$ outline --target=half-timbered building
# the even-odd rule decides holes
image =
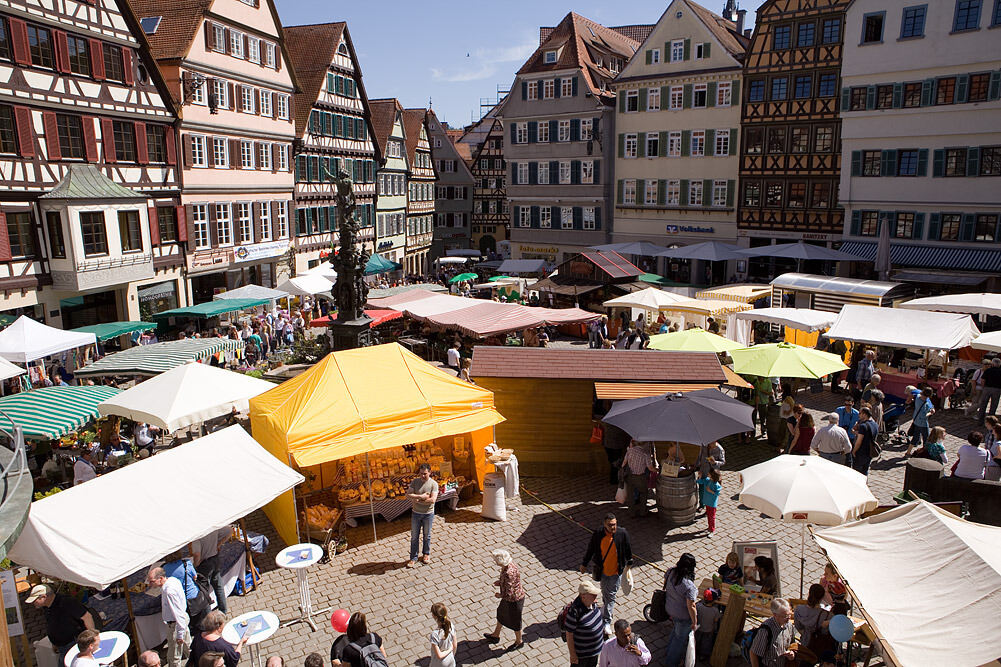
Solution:
[[[826,244],[841,238],[844,214],[838,203],[840,156],[839,80],[844,39],[844,16],[850,0],[766,0],[758,10],[754,30],[745,60],[741,128],[740,194],[737,213],[738,231],[742,245],[759,246],[787,240],[804,240]]]
[[[504,159],[504,132],[502,122],[491,113],[479,122],[487,128],[485,132],[468,131],[461,141],[477,137],[480,142],[471,144],[472,158],[470,166],[474,179],[471,236],[471,245],[485,253],[498,252],[498,243],[509,239],[509,222],[506,189],[506,171]]]
[[[294,181],[290,148],[295,135],[292,106],[295,78],[288,62],[281,25],[272,0],[197,0],[180,4],[169,0],[129,0],[138,19],[157,29],[146,31],[152,52],[181,113],[180,134],[184,215],[187,251],[186,266],[191,297],[195,303],[210,300],[215,293],[250,283],[273,286],[290,273],[291,222]]]
[[[404,109],[403,115],[406,137],[406,146],[408,165],[408,190],[406,236],[406,247],[404,269],[407,274],[420,275],[428,273],[429,265],[429,253],[432,237],[432,225],[435,214],[435,186],[437,177],[432,157],[427,128],[427,108]]]
[[[0,8],[0,287],[0,309],[9,314],[24,313],[67,329],[103,321],[138,319],[141,306],[161,309],[185,302],[179,287],[182,231],[176,226],[179,184],[174,130],[175,114],[164,85],[143,43],[140,25],[129,9],[111,0],[11,0]]]
[[[295,178],[295,236],[296,270],[302,272],[314,266],[334,248],[338,243],[334,175],[342,170],[353,181],[356,204],[356,218],[361,226],[360,239],[369,251],[374,251],[377,159],[366,93],[362,81],[362,74],[346,23],[333,23],[285,27],[286,42],[301,92],[294,94],[293,105],[297,137],[294,146]]]
[[[395,98],[369,100],[371,119],[378,153],[381,157],[377,178],[377,191],[376,210],[377,214],[376,235],[376,251],[391,261],[403,264],[406,247],[406,235],[408,187],[407,182],[409,167],[402,107]]]
[[[433,110],[428,110],[426,125],[437,178],[435,192],[435,214],[431,250],[431,260],[444,255],[450,250],[470,248],[470,227],[474,180],[467,161],[471,156],[468,146],[455,143],[454,132],[439,120]]]

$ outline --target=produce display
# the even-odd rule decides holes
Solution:
[[[305,515],[308,526],[320,530],[326,530],[339,518],[341,513],[339,510],[333,509],[321,504],[306,507]]]

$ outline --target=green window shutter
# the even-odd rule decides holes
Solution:
[[[558,99],[561,97],[561,80],[558,76],[554,81],[554,97]]]
[[[850,235],[855,236],[859,236],[861,228],[861,218],[862,212],[859,210],[853,210],[852,213],[850,229]]]
[[[962,74],[957,76],[955,94],[955,103],[965,103],[968,101],[969,89],[969,81],[970,79],[969,74]]]
[[[734,204],[735,184],[735,180],[727,180],[726,199],[726,208],[733,208]]]
[[[295,178],[296,182],[304,182],[304,156],[296,156],[295,163]]]
[[[898,154],[898,150],[889,150],[888,153],[887,160],[888,176],[894,176],[897,174]]]
[[[971,213],[965,213],[962,217],[962,221],[960,229],[960,241],[972,241],[974,237],[975,215]]]
[[[732,80],[731,105],[734,106],[740,106],[741,102],[740,91],[740,79]]]
[[[714,107],[716,100],[717,82],[709,82],[707,85],[707,107]],[[708,42],[705,46],[708,48]]]
[[[658,205],[665,205],[666,199],[666,181],[667,180],[663,179],[658,180],[657,193],[657,201]]]
[[[683,88],[683,108],[691,108],[693,93],[693,84],[686,84]]]
[[[643,179],[637,179],[636,184],[636,205],[645,205],[645,185],[646,181]]]
[[[710,178],[703,181],[703,192],[702,207],[709,207],[712,205],[713,191],[713,182]]]
[[[658,147],[659,151],[658,156],[661,157],[666,157],[667,151],[668,132],[664,131],[659,133]]]
[[[625,113],[626,109],[626,100],[625,91],[619,91],[618,95],[619,109],[619,113]]]
[[[624,188],[624,183],[622,179],[617,180],[617,204],[623,204]]]
[[[664,43],[664,48],[663,52],[662,62],[669,62],[670,60],[671,49],[671,45],[670,41]]]
[[[705,137],[704,156],[715,156],[715,129],[707,129],[705,132]]]
[[[966,176],[979,176],[980,158],[980,147],[969,147],[967,150],[967,159]]]
[[[338,94],[344,94],[344,78],[338,75],[335,79],[335,92]]]
[[[680,193],[679,204],[683,207],[688,205],[688,197],[689,181],[683,178],[680,182]]]
[[[577,97],[578,93],[578,77],[575,76],[572,80],[572,95]]]
[[[517,128],[515,122],[509,122],[510,134],[510,141],[512,144],[516,143],[516,138]]]
[[[683,59],[686,61],[691,58],[691,40],[687,37],[684,41],[684,50]]]
[[[929,217],[929,222],[927,240],[939,240],[941,223],[941,213],[932,213]]]
[[[681,140],[681,152],[682,156],[688,156],[690,151],[690,142],[691,130],[683,130]]]
[[[638,92],[638,111],[642,112],[647,110],[647,88],[640,88]]]
[[[875,108],[876,104],[876,92],[877,90],[875,85],[867,86],[866,95],[866,109],[871,110]]]
[[[652,64],[652,50],[646,50],[645,55],[645,64],[648,65]]]
[[[618,136],[618,149],[617,158],[624,158],[625,135],[620,133]]]
[[[922,82],[922,88],[920,102],[921,106],[930,106],[933,102],[934,79],[927,79]]]
[[[923,233],[925,213],[915,213],[912,231],[912,238],[921,240],[923,237]]]
[[[522,101],[523,100],[527,100],[527,91],[528,85],[527,81],[522,81],[521,90]]]
[[[880,218],[888,221],[890,232],[890,237],[893,238],[896,236],[897,222],[897,215],[895,211],[880,211]]]
[[[933,153],[933,177],[943,177],[945,169],[945,153],[944,149],[936,149]]]
[[[991,72],[990,77],[988,98],[993,101],[998,100],[1001,96],[1001,70]]]
[[[840,111],[850,111],[850,88],[846,87],[842,89]]]
[[[334,77],[333,73],[328,72],[326,82],[326,88],[328,92],[333,92],[334,88]]]
[[[645,133],[637,133],[637,157],[641,158],[646,157],[646,137]]]
[[[852,151],[851,156],[851,176],[861,176],[862,166],[862,156],[861,151]]]
[[[729,149],[728,155],[732,156],[737,155],[738,141],[738,128],[730,128]]]
[[[903,107],[902,106],[903,83],[893,83],[892,102],[892,106],[894,109]]]
[[[528,124],[528,143],[536,143],[538,135],[538,123],[535,121],[530,121]]]
[[[890,160],[889,159],[889,154],[893,151],[887,150],[882,150],[880,157],[880,176],[889,176],[893,175],[889,167]]]
[[[918,153],[917,176],[927,176],[928,156],[928,149],[920,149]]]
[[[703,59],[707,59],[711,57],[711,43],[707,42],[703,46]]]

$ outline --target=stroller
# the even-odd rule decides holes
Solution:
[[[900,420],[906,411],[906,403],[894,403],[883,411],[883,430],[877,435],[877,442],[881,445],[885,445],[893,437],[893,444],[899,446],[907,443],[907,434],[899,426]]]

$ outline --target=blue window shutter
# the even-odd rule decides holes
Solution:
[[[850,88],[846,87],[842,89],[841,100],[841,104],[840,111],[846,111],[850,110]]]
[[[689,181],[683,178],[680,182],[680,196],[679,202],[681,207],[688,206],[688,197]]]
[[[521,207],[516,205],[512,207],[513,213],[514,226],[520,226],[520,211]]]
[[[970,78],[969,74],[961,74],[957,76],[955,94],[955,103],[965,103],[968,101],[969,91],[969,82]]]
[[[902,104],[903,84],[901,83],[893,83],[892,102],[892,108],[901,108]]]
[[[578,93],[578,77],[575,76],[572,80],[572,95],[577,97]]]
[[[554,97],[558,99],[561,97],[561,80],[558,76],[554,81]]]
[[[626,109],[626,98],[625,91],[619,91],[618,96],[618,101],[619,113],[625,113]]]
[[[574,229],[582,229],[583,223],[582,207],[573,207],[572,212],[572,221]]]
[[[969,147],[967,150],[967,161],[966,176],[979,176],[980,160],[980,147]]]
[[[851,156],[851,176],[861,176],[862,168],[862,155],[861,151],[852,151]]]
[[[539,227],[540,213],[540,207],[536,206],[532,206],[530,212],[530,226],[537,228]]]
[[[940,235],[941,217],[941,213],[931,213],[929,219],[928,235],[927,240],[939,240]]]
[[[581,184],[581,162],[578,160],[571,160],[571,184]]]
[[[923,239],[925,213],[915,213],[912,234],[912,238],[920,240]]]
[[[517,178],[518,164],[515,162],[511,162],[511,177],[510,184],[518,184]]]
[[[516,124],[512,121],[510,124],[510,140],[513,145],[516,141]]]
[[[529,162],[529,184],[534,185],[538,183],[538,163],[533,161],[534,162]]]
[[[861,218],[862,212],[859,210],[853,210],[852,215],[850,229],[850,235],[855,236],[859,236],[861,228]]]
[[[580,119],[571,119],[570,124],[570,141],[580,141],[581,136],[580,127]]]
[[[538,123],[535,121],[530,121],[528,124],[528,143],[536,143],[538,135]]]
[[[927,176],[928,156],[928,149],[919,149],[918,153],[917,176]]]
[[[600,164],[601,164],[599,160],[595,160],[593,163],[593,183],[596,184],[600,183]]]
[[[558,120],[549,120],[549,127],[550,131],[549,140],[552,144],[553,143],[557,142],[558,136]]]
[[[960,229],[960,241],[972,241],[974,237],[975,215],[971,213],[967,213],[962,215],[962,221]]]
[[[617,183],[617,193],[616,200],[619,205],[623,204],[624,191],[624,187],[623,180],[619,179]]]
[[[945,153],[944,149],[935,149],[933,153],[933,177],[943,177],[945,169]]]
[[[867,86],[866,99],[866,109],[869,110],[874,109],[876,105],[876,85],[871,85]]]
[[[991,72],[989,84],[989,92],[988,96],[990,100],[998,100],[1001,95],[1001,70]]]
[[[933,104],[933,99],[934,79],[927,79],[922,82],[922,89],[920,102],[921,106],[928,106]]]
[[[527,81],[522,81],[522,90],[521,88],[522,96],[522,100],[527,100],[527,93],[528,85]]]

